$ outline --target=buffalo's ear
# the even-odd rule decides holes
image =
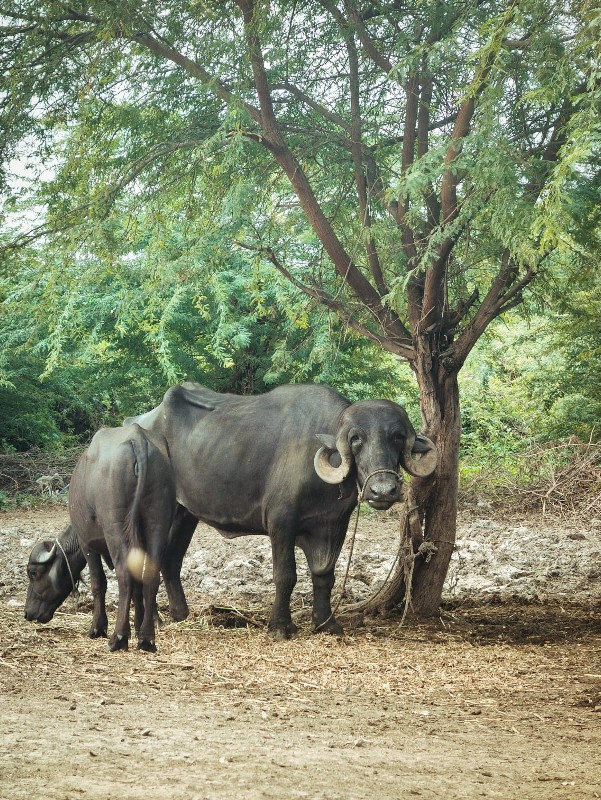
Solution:
[[[336,438],[332,435],[319,433],[315,435],[327,449],[332,450],[336,450]]]

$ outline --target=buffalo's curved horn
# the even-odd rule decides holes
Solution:
[[[316,434],[318,439],[324,444],[316,453],[314,459],[314,467],[317,474],[324,482],[331,484],[339,484],[347,477],[350,471],[352,464],[350,453],[346,444],[346,440],[339,437],[341,441],[337,441],[332,435],[326,434]],[[340,464],[336,467],[331,463],[331,459],[336,457],[340,459]]]
[[[413,442],[409,439],[401,458],[401,465],[410,475],[421,478],[429,476],[436,468],[438,463],[438,452],[434,443],[425,436],[418,434]],[[418,459],[413,457],[418,455]]]
[[[34,563],[40,564],[44,564],[54,559],[56,552],[57,546],[55,541],[50,550],[42,550],[36,557]]]

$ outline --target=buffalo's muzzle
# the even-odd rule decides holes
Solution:
[[[364,498],[372,507],[378,510],[385,510],[400,500],[400,492],[399,483],[394,476],[385,474],[380,476],[375,476],[364,490]]]
[[[31,622],[46,623],[50,621],[53,617],[54,613],[54,609],[30,610],[29,611],[26,607],[24,615],[26,620]]]

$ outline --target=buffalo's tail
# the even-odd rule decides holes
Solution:
[[[129,441],[133,454],[133,466],[136,477],[136,487],[125,525],[125,533],[128,551],[127,560],[127,567],[134,578],[139,581],[152,580],[158,572],[158,565],[148,556],[142,528],[140,511],[142,498],[147,484],[149,456],[148,449],[148,440],[136,423],[131,426],[134,430]]]

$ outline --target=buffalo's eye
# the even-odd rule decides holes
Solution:
[[[350,445],[355,449],[359,448],[361,446],[362,442],[361,438],[360,436],[355,434],[356,435],[351,436],[350,441]]]

